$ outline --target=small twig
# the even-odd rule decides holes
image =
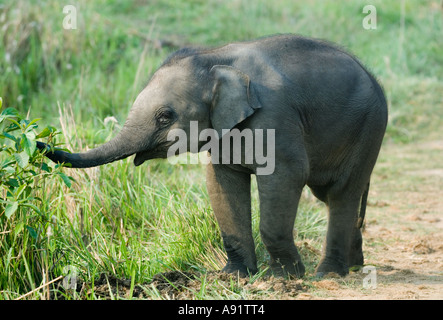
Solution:
[[[21,296],[14,300],[19,300],[45,287],[57,281],[58,281],[64,277],[65,276],[60,276],[52,280],[51,281],[44,284],[25,294]]]

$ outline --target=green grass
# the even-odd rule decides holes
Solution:
[[[78,15],[77,30],[63,30],[63,1],[48,0],[44,1],[4,1],[0,6],[0,93],[4,105],[15,107],[31,118],[42,118],[41,123],[59,128],[69,149],[77,150],[103,143],[117,132],[138,92],[147,82],[150,76],[170,52],[184,45],[216,45],[279,33],[296,33],[337,42],[358,56],[383,83],[389,103],[390,117],[386,141],[405,143],[431,137],[443,118],[443,63],[442,12],[437,2],[413,0],[405,2],[404,12],[401,7],[402,1],[371,1],[377,7],[378,23],[376,31],[362,29],[363,7],[368,1],[346,1],[337,6],[337,1],[268,1],[264,0],[200,1],[157,0],[148,2],[120,0],[106,1],[74,1]],[[14,223],[1,226],[0,299],[14,299],[71,270],[75,270],[83,281],[91,283],[103,273],[123,279],[133,279],[134,285],[147,284],[155,274],[173,270],[202,272],[202,286],[195,296],[201,299],[215,297],[252,297],[234,285],[225,292],[213,281],[204,281],[206,272],[223,267],[224,253],[218,228],[209,203],[204,181],[204,168],[196,165],[171,165],[164,161],[152,161],[136,169],[129,159],[94,169],[82,170],[63,170],[77,181],[69,188],[59,180],[47,182],[40,191],[41,211],[45,218],[35,238],[31,236],[25,226],[36,222],[29,213],[15,218]],[[319,257],[308,246],[320,250],[325,230],[325,207],[305,195],[296,222],[296,237],[310,275]],[[258,199],[254,183],[253,225],[260,269],[266,267],[268,258],[258,232]],[[60,288],[55,285],[38,290],[25,298],[31,299],[47,299],[50,289]],[[161,293],[151,288],[148,295],[162,299]],[[79,298],[74,292],[64,291],[64,298]],[[96,299],[100,297],[91,292],[80,298]],[[104,118],[114,116],[119,123],[105,122]],[[13,233],[17,236],[6,243],[5,238]],[[168,45],[159,47],[159,40]]]

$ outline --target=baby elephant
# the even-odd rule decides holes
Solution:
[[[207,184],[211,203],[220,227],[228,259],[223,271],[245,275],[258,271],[251,227],[251,207],[250,184],[251,173],[256,175],[260,201],[260,230],[262,239],[269,253],[271,271],[277,275],[303,277],[305,269],[294,242],[293,231],[299,200],[304,186],[309,186],[315,196],[327,204],[329,211],[328,226],[323,255],[316,271],[318,277],[330,272],[346,275],[350,266],[363,264],[361,225],[364,217],[370,177],[378,155],[387,124],[387,105],[382,88],[356,58],[334,45],[326,42],[293,35],[279,35],[248,42],[233,43],[219,48],[201,49],[182,49],[172,54],[154,74],[148,84],[136,98],[123,128],[112,140],[96,148],[83,153],[71,153],[50,149],[43,143],[38,142],[38,147],[46,152],[47,157],[58,163],[70,163],[73,168],[83,168],[101,165],[136,154],[133,163],[137,166],[150,159],[163,158],[185,152],[209,151],[210,159],[207,165]]]

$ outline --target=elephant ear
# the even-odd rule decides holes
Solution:
[[[210,72],[213,76],[215,80],[212,93],[211,123],[213,127],[217,132],[219,137],[222,138],[222,129],[227,129],[229,130],[253,114],[255,110],[261,108],[256,92],[250,80],[249,76],[239,70],[229,66],[223,65],[216,65],[211,68]]]

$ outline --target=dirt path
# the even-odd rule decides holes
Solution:
[[[365,274],[361,272],[352,273],[344,279],[327,279],[312,283],[316,289],[300,294],[297,298],[380,299],[443,299],[443,139],[420,144],[402,145],[385,145],[373,175],[364,239],[365,264],[375,266],[376,280],[371,287],[374,269]]]

